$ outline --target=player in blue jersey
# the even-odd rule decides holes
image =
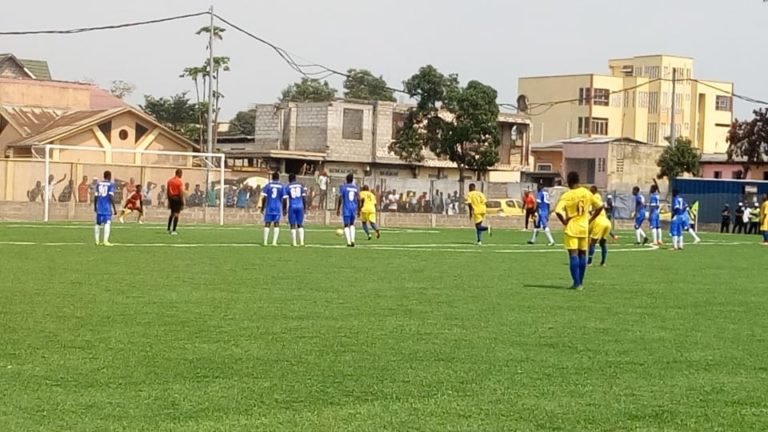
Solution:
[[[286,188],[285,197],[285,213],[287,213],[291,231],[292,246],[304,246],[304,219],[307,202],[306,203],[307,192],[306,188],[301,184],[297,182],[295,174],[289,174],[289,183]],[[298,244],[297,241],[297,233],[298,235]]]
[[[272,180],[262,188],[262,195],[261,212],[264,216],[264,223],[265,223],[263,244],[267,247],[269,238],[270,228],[272,228],[273,236],[272,246],[276,246],[277,244],[280,230],[279,225],[283,208],[283,203],[285,192],[285,186],[279,182],[279,173],[275,171],[272,175]]]
[[[95,236],[95,241],[96,245],[102,244],[105,246],[111,246],[109,240],[110,236],[112,216],[117,214],[114,201],[115,189],[115,185],[112,181],[112,175],[110,171],[105,171],[103,180],[98,182],[95,186],[94,205],[94,212],[96,213]],[[103,242],[100,244],[100,233],[102,225],[104,227]]]
[[[650,209],[649,214],[649,225],[651,230],[653,241],[653,245],[662,245],[662,233],[660,221],[660,196],[658,190],[658,186],[654,184],[651,186],[649,204]]]
[[[691,213],[692,211],[684,197],[683,199],[682,197],[684,206],[683,219],[682,218],[683,223],[682,228],[683,232],[688,232],[694,239],[694,244],[697,244],[701,242],[701,240],[691,225]],[[696,216],[694,213],[694,219]]]
[[[684,219],[683,215],[685,212],[685,204],[682,197],[676,189],[673,189],[673,196],[670,229],[670,235],[672,238],[672,242],[673,250],[682,250],[684,243],[682,235],[683,231]]]
[[[344,228],[344,233],[346,241],[348,247],[355,247],[355,219],[358,213],[359,201],[359,190],[358,186],[354,184],[354,175],[349,173],[346,177],[346,183],[340,186],[339,190],[339,194],[336,211],[337,216],[342,216],[342,220]]]
[[[536,200],[536,210],[537,218],[532,235],[532,237],[528,242],[528,244],[535,244],[537,236],[539,230],[543,231],[547,237],[549,246],[553,246],[555,243],[548,225],[549,217],[550,216],[551,202],[549,193],[544,189],[543,185],[539,184],[537,189]]]
[[[648,239],[642,228],[642,225],[646,217],[646,204],[645,197],[640,192],[639,187],[635,186],[632,191],[632,195],[634,196],[635,206],[635,223],[634,227],[636,232],[636,245],[644,245],[648,243]]]

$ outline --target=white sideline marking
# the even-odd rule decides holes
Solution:
[[[357,249],[370,250],[398,251],[433,252],[486,253],[500,253],[504,254],[519,253],[563,253],[564,251],[560,245],[549,248],[536,248],[529,245],[496,245],[478,246],[467,244],[424,244],[420,245],[369,245],[360,247]],[[262,244],[250,243],[194,243],[190,244],[176,243],[143,243],[139,244],[123,243],[116,243],[115,247],[144,248],[159,248],[163,247],[178,248],[263,248]],[[0,245],[17,246],[45,246],[49,247],[64,246],[87,246],[93,244],[84,242],[38,242],[16,241],[0,241]],[[622,247],[608,250],[612,252],[646,252],[660,250],[656,245],[647,247]],[[310,244],[305,248],[320,249],[347,249],[347,245],[316,245]],[[703,243],[692,247],[708,245],[713,246],[747,245],[752,243],[737,242],[729,243]],[[291,247],[285,243],[277,247],[286,248]],[[267,250],[273,246],[266,246]]]

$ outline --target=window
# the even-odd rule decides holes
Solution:
[[[764,171],[766,172],[763,172],[763,179],[764,181],[768,181],[768,171]]]
[[[647,92],[639,92],[639,96],[638,107],[639,108],[647,109],[649,105],[649,93]]]
[[[599,135],[606,136],[608,135],[608,118],[592,118],[591,127],[591,133],[595,135]]]
[[[657,144],[658,142],[658,124],[654,122],[650,122],[652,123],[648,123],[647,139],[648,143],[653,144]]]
[[[679,93],[675,94],[675,101],[676,107],[674,112],[679,113],[683,111],[683,95],[684,94]]]
[[[623,173],[624,171],[624,158],[617,158],[616,161],[616,173]]]
[[[670,106],[670,100],[669,93],[667,92],[663,92],[662,95],[662,103],[661,101],[662,107],[666,108],[666,107]]]
[[[732,97],[728,96],[716,96],[716,111],[722,111],[731,112],[732,108]]]
[[[659,66],[645,66],[644,69],[644,76],[646,76],[651,79],[655,79],[659,78],[659,74],[660,70]]]
[[[630,91],[626,91],[624,95],[624,107],[627,108],[634,108],[635,100],[634,102],[635,97],[635,93]]]
[[[686,132],[690,130],[690,124],[688,123],[684,123],[684,131],[686,131]]]
[[[578,120],[578,131],[577,133],[581,135],[589,134],[590,133],[589,122],[589,118],[587,117],[579,117]]]
[[[607,89],[596,88],[594,91],[592,101],[593,105],[600,106],[609,106],[610,100],[610,91]]]
[[[552,170],[552,164],[550,163],[539,163],[541,164],[536,164],[536,171],[541,172],[551,172]]]
[[[98,125],[99,129],[109,142],[110,140],[111,142],[111,137],[112,123],[111,121],[107,121]]]
[[[742,175],[742,171],[740,170],[735,170],[737,171],[732,171],[731,175],[732,179],[741,179]]]
[[[597,161],[597,168],[598,172],[602,172],[601,173],[606,171],[606,159],[604,158],[598,158]]]
[[[363,140],[363,110],[357,109],[350,109],[344,108],[343,113],[342,138],[348,140]]]
[[[649,95],[648,111],[652,114],[658,113],[659,93],[657,92],[650,92]]]
[[[589,105],[591,100],[591,88],[580,88],[579,91],[578,104],[581,105]]]
[[[615,93],[610,96],[611,102],[611,107],[617,108],[621,108],[622,106],[622,94],[620,93]]]
[[[722,171],[714,171],[714,178],[717,179],[721,179],[722,177]]]
[[[661,123],[659,132],[662,137],[667,137],[665,136],[669,133],[668,124],[666,123]]]

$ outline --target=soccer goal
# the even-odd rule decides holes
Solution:
[[[143,202],[146,210],[153,214],[165,214],[167,203],[165,187],[166,181],[173,176],[176,169],[180,168],[184,170],[182,180],[185,184],[187,208],[202,212],[207,220],[209,216],[217,219],[220,225],[224,225],[225,159],[225,154],[151,150],[124,149],[47,144],[32,147],[32,160],[29,169],[36,172],[41,167],[43,172],[31,173],[27,176],[35,180],[31,193],[37,187],[43,206],[43,220],[47,222],[61,219],[76,220],[83,219],[92,213],[94,183],[102,178],[104,171],[109,170],[116,185],[115,203],[118,207],[141,185]]]

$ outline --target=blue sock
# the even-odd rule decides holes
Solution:
[[[607,255],[608,252],[607,245],[603,244],[600,245],[601,251],[601,265],[603,265],[606,263]]]
[[[482,232],[483,232],[480,227],[477,227],[476,230],[477,238],[477,242],[481,242],[482,240]]]
[[[587,267],[587,257],[584,255],[578,257],[579,263],[579,269],[580,275],[579,286],[582,286],[584,282],[584,279]]]
[[[364,222],[362,225],[364,231],[367,236],[370,236],[369,230],[368,228],[368,224]]]
[[[588,264],[592,264],[594,255],[595,253],[595,247],[594,245],[590,245],[589,247]]]
[[[571,276],[573,280],[573,286],[576,287],[580,285],[580,279],[581,281],[579,270],[580,272],[579,265],[579,257],[574,255],[569,256],[569,267]]]
[[[378,231],[378,229],[377,224],[373,223],[371,223],[371,226],[374,231]]]
[[[768,242],[768,231],[764,231],[763,236],[764,242]]]

